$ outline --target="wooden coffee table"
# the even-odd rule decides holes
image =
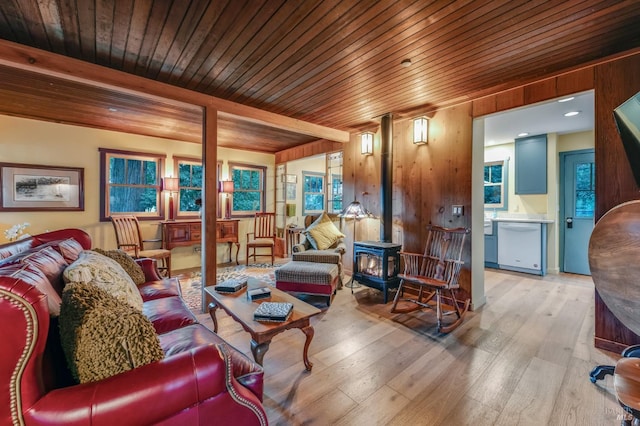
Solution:
[[[214,333],[219,329],[215,313],[218,308],[222,309],[237,322],[251,335],[251,350],[256,363],[263,365],[263,358],[269,347],[271,341],[274,336],[289,329],[298,328],[306,335],[303,353],[303,358],[306,370],[311,371],[313,365],[308,358],[308,349],[314,334],[314,330],[309,321],[312,316],[319,314],[321,310],[286,293],[268,285],[256,279],[249,278],[247,288],[236,293],[226,294],[216,292],[213,286],[206,287],[205,292],[213,299],[209,306],[209,312],[214,324]],[[289,302],[293,304],[293,311],[288,321],[279,323],[267,322],[258,322],[253,320],[253,314],[256,308],[264,301],[277,302]],[[271,297],[252,302],[247,297],[247,289],[255,288],[267,286],[271,291]]]

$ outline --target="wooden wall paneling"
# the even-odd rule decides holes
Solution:
[[[503,92],[496,95],[496,105],[497,111],[502,111],[510,109],[519,107],[524,105],[524,87],[519,87]]]
[[[355,134],[351,134],[349,143],[344,144],[343,149],[343,202],[345,207],[355,198],[356,190],[356,179],[357,181],[356,171],[355,154],[360,155],[359,146],[359,135]],[[345,271],[351,274],[353,269],[352,261],[353,251],[353,244],[354,238],[353,231],[354,227],[351,219],[344,219],[341,221],[342,231],[345,235],[346,251],[343,257],[344,261],[343,264]]]
[[[473,117],[478,117],[496,112],[497,110],[496,101],[497,103],[497,94],[492,95],[477,99],[472,102],[473,108]]]
[[[557,96],[561,96],[568,95],[593,89],[594,87],[594,67],[591,66],[568,73],[560,75],[556,78],[556,84]]]
[[[398,137],[394,144],[394,180],[398,183],[394,190],[394,196],[402,203],[399,207],[398,219],[402,228],[403,250],[414,252],[422,252],[423,230],[422,214],[424,209],[422,193],[422,187],[425,183],[423,179],[423,171],[429,169],[427,150],[427,146],[417,146],[412,143],[412,120],[394,121],[394,132]]]
[[[594,71],[595,87],[595,147],[596,179],[596,220],[618,204],[631,200],[640,199],[640,193],[633,177],[613,116],[613,109],[640,90],[640,75],[637,71],[640,67],[640,54],[596,66]],[[596,347],[618,352],[628,345],[640,343],[640,337],[629,330],[613,315],[596,292],[595,307],[595,343]]]
[[[531,104],[556,97],[556,78],[550,78],[543,80],[525,86],[524,91],[524,104]]]
[[[344,148],[345,144],[341,142],[337,142],[326,140],[320,140],[287,149],[279,151],[275,153],[275,163],[280,164],[310,156],[322,154],[341,150]]]

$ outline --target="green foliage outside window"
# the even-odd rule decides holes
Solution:
[[[484,208],[498,208],[502,209],[506,208],[506,168],[503,161],[497,161],[499,162],[486,163],[484,167]]]
[[[116,156],[109,158],[109,213],[125,213],[158,212],[158,187],[159,163],[155,160],[143,160]]]
[[[263,205],[264,177],[265,172],[263,168],[259,168],[231,166],[231,177],[234,183],[234,191],[232,197],[232,211],[236,214],[240,214],[253,213],[263,211],[264,207]]]
[[[588,162],[576,164],[575,173],[575,208],[574,217],[583,218],[590,218],[594,216],[595,206],[595,164]]]
[[[322,212],[325,207],[324,175],[310,172],[303,172],[303,215],[314,213]]]
[[[199,211],[201,206],[195,203],[197,199],[202,199],[203,166],[201,164],[197,164],[182,162],[178,164],[179,184],[179,212],[195,212]]]

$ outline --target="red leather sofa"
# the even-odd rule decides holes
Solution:
[[[60,345],[56,318],[50,317],[46,297],[36,286],[44,274],[30,273],[20,261],[24,256],[72,237],[85,249],[91,249],[91,238],[81,229],[66,229],[41,234],[0,246],[0,406],[0,424],[53,425],[137,425],[150,424],[209,425],[213,424],[264,425],[268,422],[262,404],[263,371],[260,366],[232,347],[212,331],[200,324],[182,300],[177,279],[160,279],[152,259],[138,260],[145,273],[147,282],[138,287],[144,302],[142,311],[153,323],[165,355],[164,359],[99,381],[82,384],[73,384]]]

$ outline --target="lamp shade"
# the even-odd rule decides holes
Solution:
[[[369,213],[365,210],[361,203],[355,200],[349,204],[342,212],[341,216],[347,218],[361,218],[368,217]]]
[[[166,178],[162,178],[162,190],[164,191],[173,192],[177,192],[179,189],[179,180],[178,178],[168,177],[164,177]]]
[[[413,123],[414,130],[413,133],[413,144],[426,144],[428,140],[428,121],[426,117],[414,118]]]
[[[220,192],[225,193],[233,193],[234,191],[234,182],[230,180],[226,181],[221,181],[220,184]]]

